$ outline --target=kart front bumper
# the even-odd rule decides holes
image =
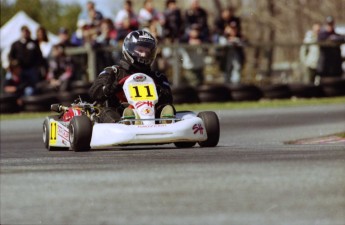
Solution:
[[[159,144],[179,142],[192,142],[205,141],[207,138],[207,134],[202,120],[198,117],[193,117],[188,119],[179,121],[171,124],[134,125],[117,124],[105,123],[99,123],[94,125],[93,128],[92,137],[90,145],[92,149],[121,145],[144,144]]]

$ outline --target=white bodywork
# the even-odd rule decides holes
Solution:
[[[132,144],[154,144],[178,142],[194,142],[203,141],[207,139],[206,131],[202,120],[198,117],[190,114],[183,116],[182,120],[171,124],[160,124],[138,125],[110,124],[94,124],[91,142],[91,148],[103,148],[109,146]]]
[[[121,145],[146,144],[159,144],[179,142],[195,142],[207,140],[207,133],[203,121],[192,112],[178,112],[172,123],[168,124],[161,124],[155,117],[155,105],[158,101],[158,96],[154,82],[151,77],[141,73],[137,73],[130,76],[123,85],[123,89],[129,104],[133,106],[136,115],[134,120],[131,121],[131,125],[127,125],[120,121],[119,123],[95,123],[93,126],[92,136],[90,145],[92,149],[103,148]],[[49,145],[56,147],[70,147],[69,136],[69,131],[67,127],[67,123],[50,119],[50,137]]]
[[[49,135],[49,146],[58,147],[70,147],[69,136],[69,130],[66,123],[61,121],[54,120],[53,118],[50,118],[49,121],[50,130]]]

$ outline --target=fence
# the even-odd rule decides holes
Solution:
[[[336,44],[326,43],[315,43],[311,44],[295,43],[290,43],[286,44],[280,43],[254,43],[244,46],[244,52],[246,57],[246,61],[242,70],[241,82],[248,83],[268,83],[307,82],[306,79],[303,65],[300,60],[300,49],[302,45],[309,45],[318,44],[322,46],[338,46],[345,43]],[[184,78],[185,74],[188,69],[184,68],[183,54],[181,54],[181,50],[192,50],[197,51],[201,49],[203,53],[203,70],[204,82],[209,83],[223,83],[222,71],[220,67],[220,60],[226,60],[221,52],[226,48],[230,50],[234,46],[213,44],[202,44],[197,46],[193,46],[186,44],[174,44],[172,45],[159,45],[160,53],[157,60],[159,69],[163,70],[167,75],[173,86],[178,86]],[[89,81],[93,81],[104,67],[111,65],[117,61],[121,54],[121,48],[107,47],[96,48],[89,45],[83,47],[67,48],[66,53],[70,55],[78,55],[79,69],[77,78]],[[344,62],[345,51],[343,51],[343,60]]]

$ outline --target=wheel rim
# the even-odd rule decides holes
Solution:
[[[70,143],[73,144],[74,138],[74,127],[75,126],[71,125],[70,134],[69,135]]]
[[[46,143],[47,143],[47,127],[44,123],[43,130],[43,142]]]

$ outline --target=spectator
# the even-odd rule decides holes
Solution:
[[[83,25],[82,28],[82,34],[81,32],[82,37],[81,41],[82,45],[86,46],[87,45],[94,46],[96,44],[96,40],[99,32],[99,27],[97,27],[90,25]]]
[[[207,21],[208,17],[208,15],[206,11],[200,5],[198,0],[190,0],[190,8],[186,10],[185,17],[185,23],[186,27],[185,34],[191,33],[189,31],[193,25],[197,24],[201,30],[200,31],[200,37],[203,42],[208,42],[209,40],[209,29]]]
[[[318,74],[322,77],[338,77],[342,76],[342,66],[341,68],[342,61],[340,45],[334,46],[320,46],[320,56],[318,62],[317,70]],[[318,37],[318,41],[326,41],[335,44],[340,43],[345,40],[345,36],[340,35],[335,32],[335,21],[333,17],[329,16],[326,19],[326,25],[319,33]]]
[[[163,36],[163,28],[160,23],[156,20],[153,20],[149,22],[148,27],[142,29],[145,30],[152,34],[156,40],[160,42],[161,40],[162,42]]]
[[[125,38],[132,30],[130,23],[130,21],[131,20],[127,19],[123,21],[122,26],[122,27],[117,30],[117,34],[116,41],[119,42],[123,42],[123,41]]]
[[[138,18],[141,28],[147,28],[153,23],[158,22],[159,24],[163,24],[164,22],[164,18],[162,14],[154,8],[153,1],[154,0],[145,0],[144,3],[144,7],[140,9],[139,13]]]
[[[102,46],[116,46],[115,41],[117,34],[117,32],[113,23],[111,19],[107,18],[105,19],[103,19],[100,25],[100,32],[97,37],[96,40],[97,44],[101,45]]]
[[[94,9],[89,12],[89,17],[91,21],[91,24],[89,25],[96,27],[98,27],[103,19],[103,18],[102,14]]]
[[[95,3],[92,1],[88,1],[86,7],[86,11],[81,12],[80,16],[79,14],[78,22],[80,21],[84,21],[87,25],[91,26],[95,26],[99,25],[99,24],[103,18],[103,14],[99,11],[97,11],[95,7]]]
[[[5,78],[4,85],[4,93],[8,94],[12,94],[17,96],[19,97],[23,95],[24,87],[22,82],[21,81],[20,76],[21,72],[21,68],[16,60],[12,60],[10,63],[9,68],[9,73],[7,73]]]
[[[36,94],[36,87],[37,83],[41,80],[40,68],[44,65],[44,60],[39,46],[37,42],[31,39],[31,32],[27,26],[21,26],[21,38],[13,43],[10,50],[9,55],[9,62],[17,61],[21,71],[20,75],[20,79],[22,83],[25,87],[24,91],[24,95],[28,96]]]
[[[97,35],[98,37],[98,32],[102,32],[100,30],[100,26],[98,27],[92,26],[94,25],[89,25],[83,20],[79,20],[77,26],[78,27],[76,31],[77,32],[74,32],[71,38],[71,42],[72,46],[83,46],[88,44],[93,45],[96,43]]]
[[[75,44],[71,42],[71,41],[68,29],[63,27],[62,26],[59,30],[58,35],[59,40],[58,45],[62,46],[64,48],[68,47],[72,47],[76,45]]]
[[[304,38],[303,43],[308,44],[306,45],[302,45],[300,55],[302,63],[306,66],[307,72],[307,78],[308,82],[313,82],[315,85],[317,72],[316,71],[318,63],[320,52],[319,47],[317,44],[309,45],[318,41],[318,35],[320,31],[320,24],[318,23],[314,23],[311,30],[307,31]]]
[[[97,37],[96,40],[96,45],[100,47],[112,46],[115,47],[117,46],[116,38],[117,34],[117,32],[114,25],[112,20],[108,18],[107,19],[103,19],[100,26],[100,32]],[[112,52],[108,51],[97,51],[96,53],[97,67],[97,71],[101,70],[108,65],[114,64],[114,57]]]
[[[241,79],[241,72],[243,68],[245,61],[245,55],[243,47],[245,43],[244,38],[239,33],[237,25],[234,21],[229,24],[225,26],[224,32],[224,36],[220,37],[219,44],[228,45],[225,49],[226,49],[224,60],[221,61],[221,67],[224,71],[224,81],[227,83],[232,83],[236,84],[240,83]]]
[[[175,40],[179,40],[179,39],[182,34],[182,26],[183,22],[181,12],[179,8],[177,7],[176,0],[167,0],[166,3],[166,9],[164,12],[165,21],[164,26],[164,37],[168,39],[169,41],[174,42]]]
[[[71,58],[72,57],[66,56],[64,48],[60,45],[54,45],[52,49],[51,60],[50,58],[49,65],[49,72],[47,78],[48,83],[49,87],[52,87],[60,91],[67,91],[69,88],[71,79],[73,78],[74,72],[74,64]]]
[[[72,35],[70,39],[70,41],[73,46],[83,46],[84,44],[84,30],[87,30],[89,26],[85,23],[87,22],[83,20],[79,20],[77,23],[77,29]]]
[[[49,41],[46,29],[42,26],[37,29],[36,34],[37,40],[41,50],[43,56],[46,60],[48,58],[52,48],[52,44]]]
[[[198,86],[203,84],[204,78],[203,70],[205,65],[204,61],[205,53],[202,47],[200,47],[203,41],[201,37],[200,28],[198,24],[195,24],[190,27],[187,39],[182,39],[182,41],[194,47],[180,49],[180,53],[182,56],[183,61],[182,66],[185,70],[185,77],[190,85],[194,86]]]
[[[37,41],[40,47],[44,60],[44,66],[40,67],[40,73],[45,79],[48,69],[48,58],[50,54],[52,48],[52,44],[49,41],[46,29],[43,27],[39,27],[36,31]]]
[[[103,14],[95,8],[95,3],[92,1],[88,1],[86,7],[86,11],[84,11],[80,14],[78,19],[77,26],[78,28],[76,32],[72,37],[72,39],[73,43],[79,46],[84,45],[94,45],[96,42],[96,38],[99,31],[101,22],[103,19]]]
[[[217,38],[220,36],[224,35],[224,31],[227,24],[234,23],[236,24],[238,30],[238,34],[241,35],[241,22],[240,18],[235,16],[235,8],[231,7],[230,7],[223,9],[221,15],[216,19],[214,24],[215,34],[214,38],[216,41],[217,43]]]
[[[130,31],[136,30],[139,28],[139,24],[137,16],[134,11],[132,6],[132,2],[131,0],[127,0],[125,1],[124,2],[124,6],[117,14],[115,20],[115,25],[117,29],[121,29],[125,27],[127,28],[125,29],[129,28]],[[129,22],[129,26],[128,24]]]

